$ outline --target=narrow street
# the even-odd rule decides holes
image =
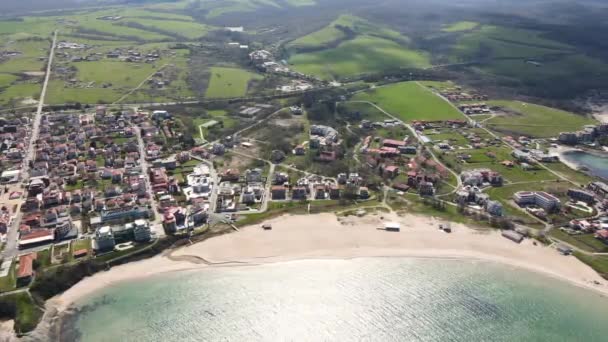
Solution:
[[[150,181],[148,163],[145,159],[145,145],[141,133],[141,128],[135,125],[134,130],[135,130],[139,148],[140,158],[139,162],[146,186],[146,190],[148,194],[151,204],[155,219],[155,220],[151,222],[151,229],[155,232],[157,237],[161,237],[166,235],[162,225],[162,216],[158,210],[158,203],[152,190],[152,185]]]
[[[32,124],[30,140],[28,146],[22,165],[21,181],[29,179],[29,172],[30,162],[34,160],[35,156],[35,144],[40,132],[40,127],[48,83],[50,78],[57,39],[58,32],[54,31],[53,37],[48,59],[44,81],[40,95],[36,113],[33,119]],[[20,210],[21,204],[21,200],[16,208],[16,212],[13,220],[8,228],[6,239],[6,244],[2,253],[2,257],[6,259],[12,258],[16,256],[18,252],[18,246],[17,242],[18,236],[18,229],[20,225],[22,214]],[[23,191],[19,184],[14,184],[9,189],[9,193],[13,191]]]

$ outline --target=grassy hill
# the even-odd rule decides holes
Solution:
[[[509,115],[496,117],[489,120],[485,123],[488,127],[502,132],[518,134],[541,138],[546,137],[555,137],[561,132],[578,130],[584,125],[597,123],[595,120],[558,109],[517,101],[490,101],[489,105],[500,107],[509,113]]]
[[[340,43],[340,41],[358,35],[366,35],[395,40],[399,41],[410,42],[407,38],[399,33],[390,29],[377,25],[373,24],[368,21],[361,18],[350,15],[342,15],[327,26],[320,30],[314,32],[290,42],[286,47],[297,50],[318,49]]]
[[[479,63],[475,68],[488,80],[494,78],[500,83],[537,96],[557,98],[571,98],[590,89],[602,87],[608,78],[608,64],[603,61],[589,56],[568,45],[544,37],[542,31],[530,30],[484,25],[463,34],[452,47],[448,59],[453,62],[474,61]]]
[[[361,36],[342,43],[335,48],[314,52],[297,54],[290,58],[289,62],[295,70],[307,74],[315,75],[323,79],[337,79],[369,73],[385,71],[402,67],[407,68],[422,68],[430,66],[429,58],[427,54],[417,51],[408,49],[390,40],[368,36]]]
[[[322,29],[292,41],[286,47],[292,54],[288,61],[294,69],[303,73],[317,76],[323,79],[341,79],[362,74],[380,72],[400,68],[424,68],[430,66],[429,55],[423,52],[408,48],[409,38],[381,25],[377,25],[361,18],[348,15],[342,15],[326,27]]]
[[[438,120],[463,119],[462,114],[448,103],[424,87],[415,82],[403,82],[372,90],[368,92],[358,94],[352,99],[355,100],[373,102],[391,114],[400,118],[404,121],[409,122],[416,120]]]

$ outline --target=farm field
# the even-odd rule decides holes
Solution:
[[[410,122],[414,120],[440,120],[463,119],[462,114],[448,103],[427,89],[415,82],[403,82],[392,85],[375,89],[365,93],[361,93],[356,95],[352,100],[368,101],[373,102],[388,112],[402,119],[403,121]]]
[[[206,93],[206,97],[211,98],[226,98],[243,96],[247,93],[249,81],[257,79],[262,79],[260,75],[241,69],[236,68],[218,67],[211,67],[211,79]]]
[[[338,79],[370,73],[379,72],[403,68],[425,68],[431,66],[427,53],[410,49],[390,40],[386,39],[368,36],[358,36],[357,38],[341,43],[337,47],[317,52],[295,54],[288,60],[295,70],[307,74],[315,75],[323,79]]]
[[[50,44],[48,39],[28,34],[17,34],[13,35],[0,35],[0,49],[6,51],[13,51],[21,54],[9,57],[0,63],[0,104],[13,104],[18,105],[21,101],[26,100],[36,99],[41,89],[41,83],[44,75],[45,59],[47,57]],[[10,40],[15,37],[19,40]]]
[[[596,124],[595,120],[561,110],[534,104],[515,101],[489,101],[488,104],[502,108],[507,111],[510,115],[502,116],[498,116],[485,122],[485,125],[492,129],[507,133],[526,135],[539,138],[554,137],[565,131],[574,131],[579,129],[588,124]]]

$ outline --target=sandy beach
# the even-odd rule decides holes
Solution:
[[[535,246],[530,239],[517,244],[501,236],[499,232],[490,230],[475,230],[459,224],[452,224],[452,234],[438,230],[439,221],[429,217],[411,215],[399,216],[395,214],[371,215],[363,217],[338,217],[333,214],[318,214],[316,215],[283,216],[267,221],[274,229],[266,231],[258,225],[246,227],[237,232],[217,237],[143,261],[120,266],[85,279],[52,301],[60,310],[68,308],[74,302],[112,284],[169,272],[202,269],[212,267],[230,267],[304,259],[327,258],[384,257],[451,258],[474,259],[501,263],[539,273],[608,295],[608,283],[589,267],[572,256],[562,256],[553,247]],[[401,232],[389,232],[377,229],[386,221],[392,221],[401,223]]]

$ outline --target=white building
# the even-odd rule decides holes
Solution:
[[[104,226],[96,230],[95,239],[98,251],[110,251],[114,249],[115,245],[115,240],[110,226]]]
[[[146,242],[150,240],[151,238],[151,232],[149,224],[146,220],[140,219],[134,221],[134,237],[136,242]]]

